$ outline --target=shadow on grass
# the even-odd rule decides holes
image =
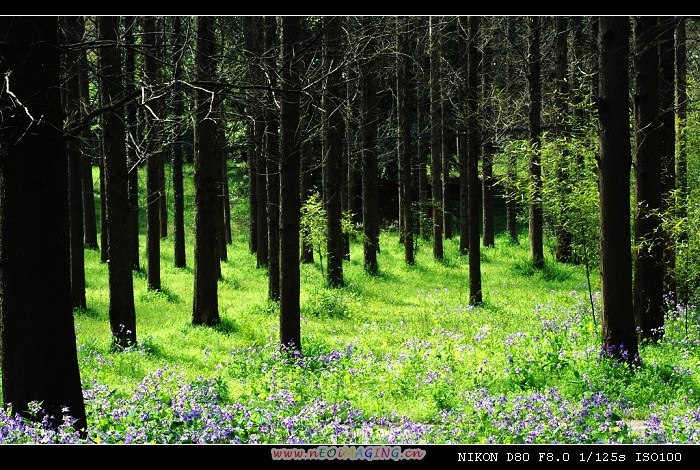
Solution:
[[[212,328],[219,333],[223,334],[227,336],[238,333],[240,330],[240,328],[234,320],[226,317],[222,317],[219,323],[213,326]]]
[[[99,312],[93,308],[89,307],[85,307],[87,308],[75,308],[74,310],[74,314],[78,316],[90,318],[98,318],[99,316]]]
[[[511,270],[516,274],[526,277],[539,277],[543,280],[550,282],[565,282],[571,278],[571,273],[556,262],[546,261],[544,267],[539,269],[535,267],[531,259],[525,259],[517,262],[512,266]]]

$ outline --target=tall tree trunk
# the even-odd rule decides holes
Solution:
[[[125,106],[125,115],[127,127],[126,147],[127,153],[129,205],[129,217],[128,221],[130,242],[130,253],[132,270],[140,270],[139,243],[139,212],[138,189],[138,175],[139,157],[137,153],[137,138],[138,126],[137,122],[138,112],[134,101],[129,101]],[[124,84],[126,93],[132,93],[136,91],[135,78],[135,37],[134,32],[138,22],[135,18],[130,18],[126,25],[124,38],[126,46],[124,52]]]
[[[249,219],[249,251],[252,255],[257,253],[257,235],[258,231],[257,222],[257,178],[255,136],[255,97],[252,91],[246,92],[246,111],[248,120],[246,124],[246,153],[248,172]],[[254,57],[255,44],[258,25],[258,21],[257,17],[249,16],[243,16],[244,43],[244,49],[243,53],[248,63],[246,75],[247,80],[251,83],[256,83],[256,75],[252,64]]]
[[[90,149],[90,144],[94,139],[89,126],[84,126],[81,132],[81,138],[83,142],[81,146],[82,156],[82,178],[85,248],[97,250],[99,249],[97,241],[97,230],[93,176],[92,171],[92,155]],[[78,67],[79,76],[80,98],[82,109],[82,114],[86,115],[90,106],[88,67]],[[83,48],[77,51],[80,63],[86,63],[86,52]]]
[[[479,16],[470,16],[468,20],[468,39],[467,60],[468,66],[467,82],[467,108],[468,160],[467,171],[468,177],[469,255],[469,271],[470,305],[477,305],[482,303],[482,294],[480,260],[479,204],[480,200],[480,187],[478,175],[478,165],[480,144],[479,140],[478,101],[478,68],[479,56],[478,52]]]
[[[354,196],[354,191],[351,186],[354,182],[353,173],[355,148],[353,144],[356,133],[356,129],[353,124],[354,115],[353,110],[353,97],[356,87],[356,73],[352,66],[347,62],[344,67],[346,80],[345,86],[340,86],[343,90],[344,96],[343,116],[344,122],[344,133],[345,144],[343,147],[343,154],[341,158],[340,179],[341,203],[341,213],[343,217],[352,210],[352,203]],[[342,233],[343,255],[343,260],[350,261],[350,233],[346,231]],[[352,44],[353,36],[351,31],[353,27],[354,19],[347,16],[344,23],[345,30],[345,38],[346,44]]]
[[[556,112],[554,123],[554,135],[562,144],[559,151],[561,155],[556,174],[560,206],[557,212],[556,229],[555,227],[557,241],[555,258],[560,262],[567,263],[572,261],[572,237],[570,225],[571,218],[567,217],[569,210],[568,206],[571,190],[569,174],[569,168],[571,155],[563,142],[569,134],[567,122],[569,118],[569,109],[568,102],[570,98],[568,72],[568,37],[569,25],[566,17],[558,16],[555,20],[555,103]]]
[[[101,262],[107,263],[109,257],[108,250],[108,233],[106,219],[106,206],[105,173],[105,153],[103,137],[100,137],[99,178],[100,208],[100,254]],[[104,123],[102,122],[101,126],[104,127]],[[100,119],[103,120],[102,116]]]
[[[371,274],[378,274],[377,254],[379,241],[378,186],[377,109],[376,111],[377,76],[376,41],[374,35],[376,31],[375,19],[371,17],[362,17],[363,30],[368,42],[367,47],[368,56],[362,67],[362,143],[363,147],[362,166],[362,184],[364,243],[364,270]]]
[[[459,170],[460,174],[459,179],[459,187],[460,193],[459,197],[460,207],[460,241],[459,250],[460,254],[468,254],[469,250],[469,229],[470,225],[469,214],[469,187],[468,170],[469,166],[468,129],[467,121],[471,118],[468,114],[460,120],[459,127],[458,148]],[[469,53],[468,18],[462,15],[459,19],[459,53],[461,65],[461,72],[464,78],[459,90],[459,100],[460,106],[464,113],[469,113],[470,108],[468,84],[469,70]]]
[[[176,15],[173,19],[173,33],[174,37],[173,52],[173,114],[176,122],[173,128],[172,159],[173,185],[174,215],[173,219],[174,247],[174,267],[182,268],[186,267],[185,233],[184,224],[184,196],[182,128],[181,122],[184,112],[184,105],[181,86],[184,50],[184,46],[182,38],[182,18]]]
[[[161,288],[160,266],[161,212],[162,182],[162,143],[160,143],[162,126],[162,108],[159,97],[149,104],[156,116],[148,112],[148,121],[147,192],[147,249],[148,265],[147,284],[149,289],[157,290]],[[145,58],[146,79],[152,85],[160,82],[160,64],[158,60],[159,50],[162,44],[158,29],[156,17],[149,16],[144,19],[144,44],[148,52]]]
[[[111,330],[115,347],[122,349],[136,344],[136,320],[131,269],[130,246],[128,227],[124,222],[129,217],[128,194],[128,182],[123,109],[117,108],[103,115],[103,130],[105,188],[106,202],[106,227],[109,242],[108,259],[110,302],[109,313]],[[105,107],[123,96],[121,57],[117,42],[119,30],[119,17],[104,16],[97,18],[98,35],[103,46],[99,49],[101,106]]]
[[[673,217],[675,206],[676,173],[675,168],[675,65],[674,48],[675,19],[671,17],[659,17],[659,37],[658,41],[659,67],[660,146],[661,164],[661,211],[664,217]],[[667,229],[664,233],[664,253],[663,257],[664,273],[663,292],[676,299],[676,273],[675,238],[672,232]]]
[[[342,49],[342,26],[340,17],[324,17],[323,68],[327,74],[323,97],[323,105],[325,116],[325,121],[324,137],[326,142],[327,152],[324,156],[324,198],[327,215],[327,224],[326,228],[327,238],[327,277],[328,285],[332,287],[342,287],[344,283],[342,262],[343,256],[343,249],[341,221],[342,217],[341,194],[342,188],[340,184],[343,153],[343,144],[342,140],[345,130],[343,121],[341,96],[342,90],[342,70],[340,66]]]
[[[446,240],[452,238],[452,215],[450,205],[450,179],[451,163],[450,140],[454,138],[451,126],[452,119],[450,103],[447,97],[446,85],[447,77],[441,62],[447,58],[448,44],[450,35],[451,17],[443,17],[440,23],[439,46],[440,64],[437,69],[440,86],[440,143],[441,147],[440,151],[442,162],[442,203],[443,225],[443,235]]]
[[[444,256],[443,245],[443,200],[441,176],[442,175],[441,128],[440,110],[441,90],[439,78],[440,50],[440,20],[436,17],[430,17],[429,23],[430,79],[430,103],[431,125],[431,173],[432,195],[433,235],[433,254],[435,259],[442,260]]]
[[[598,38],[599,50],[599,84],[598,97],[600,150],[601,266],[602,306],[602,344],[603,352],[629,364],[637,360],[638,350],[632,299],[632,269],[630,231],[630,175],[631,161],[629,101],[629,40],[630,32],[629,17],[600,17]]]
[[[676,113],[676,153],[675,157],[676,171],[677,217],[681,219],[687,217],[687,159],[686,126],[688,97],[687,92],[687,67],[686,22],[685,17],[676,17],[675,50],[675,65],[676,71],[675,75],[676,99],[675,105]],[[687,229],[682,228],[678,238],[682,242],[686,241],[688,236]]]
[[[221,160],[222,168],[223,190],[224,229],[225,241],[228,246],[233,244],[232,234],[231,219],[230,191],[228,167],[228,161],[230,153],[227,146],[225,146],[222,161]]]
[[[276,99],[271,90],[266,93],[267,102],[266,113],[266,130],[265,134],[267,170],[267,215],[268,237],[268,299],[279,302],[280,294],[280,270],[279,257],[280,253],[279,236],[279,208],[280,188],[279,165],[280,160],[279,139],[279,111],[275,103]],[[277,17],[267,15],[264,19],[265,43],[267,76],[270,77],[268,83],[271,88],[275,88],[277,84],[274,78],[278,67],[277,62],[278,43],[277,38]]]
[[[309,140],[303,142],[300,148],[300,191],[301,201],[306,202],[311,195],[313,191],[311,184],[311,148],[312,146]],[[311,243],[305,240],[302,243],[300,261],[305,264],[309,264],[314,262],[313,251],[313,247]]]
[[[528,90],[530,103],[529,108],[529,124],[531,148],[529,171],[531,191],[529,209],[529,228],[531,259],[534,267],[540,269],[544,267],[543,234],[542,187],[540,155],[541,145],[541,109],[542,95],[540,42],[541,30],[541,17],[529,17],[529,24],[530,28],[528,42]]]
[[[486,130],[483,124],[481,125],[482,165],[482,204],[483,226],[483,247],[493,247],[495,243],[494,210],[494,195],[493,160],[495,151],[493,131],[490,129]],[[492,113],[489,101],[491,84],[492,46],[484,41],[482,57],[482,84],[483,94],[480,100],[482,108],[483,122],[488,122],[486,117]]]
[[[402,223],[405,264],[413,265],[415,261],[414,255],[413,230],[411,172],[412,138],[411,140],[410,98],[413,93],[410,58],[410,50],[409,35],[410,19],[400,16],[397,20],[397,83],[396,87],[397,101],[397,116],[399,136],[398,143],[399,165],[399,182],[402,195],[400,209],[402,216]]]
[[[66,142],[68,163],[68,185],[70,244],[70,274],[72,307],[77,308],[86,308],[85,281],[84,248],[82,185],[82,165],[81,144],[78,136],[69,135]],[[79,61],[79,55],[73,47],[81,42],[84,30],[83,17],[68,16],[61,18],[61,23],[64,34],[64,42],[67,47],[65,55],[65,99],[64,108],[67,115],[65,127],[70,128],[83,117],[80,104]]]
[[[71,304],[67,158],[61,129],[62,125],[59,32],[58,18],[49,16],[33,17],[0,17],[3,39],[0,43],[0,72],[5,78],[7,87],[0,96],[0,146],[3,150],[0,154],[0,353],[1,357],[3,405],[12,404],[13,411],[27,418],[42,419],[27,412],[31,401],[39,401],[48,415],[52,416],[51,425],[56,428],[62,424],[63,406],[76,421],[74,427],[84,432],[87,426],[76,347],[76,341]],[[13,92],[14,101],[7,92]]]
[[[209,113],[212,97],[205,89],[195,89],[195,153],[194,158],[195,200],[194,293],[192,322],[196,325],[217,325],[220,321],[218,306],[218,269],[219,259],[216,240],[217,206],[217,176],[220,172],[216,157],[216,123]],[[214,79],[216,71],[216,60],[214,56],[216,48],[215,17],[199,16],[196,20],[195,72],[198,80],[202,81]]]
[[[518,244],[518,228],[517,224],[518,206],[514,193],[514,189],[517,178],[517,156],[515,152],[510,152],[507,166],[507,176],[508,196],[506,200],[506,224],[511,243]],[[514,44],[516,39],[516,24],[517,18],[513,16],[507,17],[507,44]],[[511,81],[515,79],[515,69],[509,61],[506,65],[507,70],[506,74],[507,78]]]
[[[281,178],[280,201],[280,342],[284,346],[301,351],[300,314],[300,279],[299,260],[300,202],[300,136],[298,132],[299,124],[300,96],[296,91],[301,87],[300,78],[300,48],[299,39],[302,19],[297,16],[282,16],[282,64],[281,77],[282,81],[281,110],[281,151],[280,174]]]
[[[226,144],[225,140],[224,127],[225,118],[224,109],[224,101],[222,97],[217,96],[215,107],[218,119],[216,129],[216,156],[217,178],[217,187],[216,210],[218,215],[216,224],[217,238],[217,251],[220,261],[228,261],[226,240],[224,198],[224,184],[225,174],[224,169]],[[220,269],[219,271],[219,278],[223,277]]]
[[[635,243],[634,312],[640,340],[649,339],[655,342],[661,338],[662,332],[659,328],[663,326],[663,239],[660,235],[662,230],[661,207],[661,161],[660,157],[661,137],[659,129],[655,125],[659,115],[659,93],[658,18],[652,17],[636,17],[634,25],[635,51],[635,83],[634,102],[636,135],[635,182]]]

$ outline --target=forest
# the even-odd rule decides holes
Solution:
[[[687,444],[700,443],[700,111],[694,99],[700,92],[700,22],[690,16],[78,16],[0,16],[0,391],[0,443],[122,444]]]

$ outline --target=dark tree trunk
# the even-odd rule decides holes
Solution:
[[[675,21],[674,17],[665,17],[659,17],[659,35],[658,42],[659,64],[659,90],[660,126],[659,131],[661,163],[661,212],[666,217],[672,217],[675,208],[674,193],[676,188],[675,153],[675,68],[674,45]],[[664,273],[663,292],[672,298],[676,299],[676,273],[675,236],[667,229],[664,233],[664,246],[663,265]]]
[[[99,139],[100,145],[99,172],[100,211],[100,252],[101,262],[107,263],[109,257],[108,252],[108,233],[106,219],[106,201],[105,178],[105,153],[103,137]],[[100,125],[104,128],[104,122]],[[101,121],[104,121],[101,116]]]
[[[460,108],[464,110],[465,116],[460,120],[458,132],[458,153],[459,171],[460,239],[459,250],[460,254],[468,254],[469,250],[469,203],[468,156],[469,152],[468,147],[468,129],[467,122],[469,118],[468,114],[471,103],[468,102],[469,95],[468,84],[469,71],[468,52],[469,47],[468,26],[468,19],[465,15],[459,18],[459,54],[461,65],[460,71],[464,78],[459,90],[459,98]]]
[[[675,104],[676,114],[676,153],[675,158],[676,170],[677,218],[683,218],[687,216],[687,159],[686,126],[688,97],[687,92],[687,54],[685,17],[676,17],[675,50],[675,85],[676,89],[675,94],[676,100]],[[682,242],[687,240],[688,234],[686,229],[682,228],[678,238]]]
[[[196,325],[217,325],[219,321],[217,286],[219,258],[217,250],[216,226],[218,214],[216,201],[217,195],[217,176],[220,172],[216,157],[216,123],[209,113],[212,97],[206,90],[198,89],[195,92],[195,153],[194,158],[195,200],[194,293],[192,322]],[[216,48],[215,17],[198,16],[196,22],[195,72],[198,80],[211,80],[216,76],[216,60],[214,56]]]
[[[173,128],[172,159],[173,185],[174,213],[173,221],[174,245],[174,267],[182,268],[186,267],[185,233],[184,224],[184,196],[183,163],[182,127],[180,122],[183,118],[184,110],[184,105],[180,81],[182,77],[184,46],[182,42],[181,17],[175,16],[173,20],[173,33],[174,37],[173,52],[173,114],[176,122]]]
[[[216,110],[218,118],[216,129],[216,154],[217,180],[217,187],[216,210],[218,215],[216,224],[217,238],[217,251],[220,261],[228,261],[225,224],[225,215],[224,184],[225,174],[224,170],[226,145],[224,131],[224,125],[225,119],[223,98],[216,96]],[[222,278],[221,270],[219,270],[219,278]]]
[[[494,194],[493,161],[495,149],[493,140],[494,136],[491,128],[487,131],[482,124],[481,128],[482,142],[482,172],[483,176],[482,183],[482,204],[483,226],[483,247],[491,247],[495,246],[494,208]],[[487,117],[491,112],[489,101],[491,84],[492,46],[484,41],[482,57],[482,84],[483,94],[480,100],[482,104],[482,114],[487,122]]]
[[[482,294],[480,260],[480,242],[479,219],[480,186],[478,175],[479,149],[480,149],[478,111],[478,65],[479,59],[478,48],[479,16],[470,16],[468,22],[467,67],[468,67],[467,82],[467,138],[468,142],[467,159],[468,190],[469,246],[469,273],[470,305],[477,305],[482,303]]]
[[[249,219],[249,251],[252,255],[257,253],[257,235],[258,231],[257,222],[257,178],[254,116],[255,114],[255,98],[252,92],[246,93],[246,110],[248,117],[248,121],[246,124],[246,152],[248,172]],[[244,54],[248,62],[247,69],[247,78],[249,82],[256,83],[256,75],[253,69],[252,61],[254,56],[253,52],[255,47],[257,22],[256,17],[250,16],[243,17],[244,40],[245,47]]]
[[[231,217],[230,193],[228,167],[228,160],[229,152],[227,147],[224,147],[223,157],[221,162],[222,166],[223,190],[224,229],[225,241],[228,246],[233,244],[232,234]]]
[[[661,186],[660,131],[655,124],[659,114],[659,92],[658,19],[653,17],[636,17],[634,25],[635,51],[635,81],[634,102],[636,137],[635,168],[635,245],[634,308],[636,323],[639,328],[639,339],[644,340],[649,339],[655,342],[661,338],[662,332],[659,328],[663,326],[663,240],[661,236],[662,220],[659,211],[661,207]]]
[[[92,156],[90,150],[90,144],[93,140],[91,131],[89,126],[84,126],[81,132],[81,138],[84,144],[81,146],[82,156],[82,178],[85,245],[86,248],[95,250],[99,249],[97,241],[97,230],[93,176],[92,171]],[[78,67],[79,76],[80,96],[83,115],[87,115],[90,105],[88,67]],[[86,63],[86,53],[84,49],[79,49],[77,53],[81,63]]]
[[[280,254],[279,221],[280,180],[279,173],[280,152],[279,147],[279,111],[276,106],[276,99],[271,90],[266,93],[267,100],[266,115],[266,130],[265,135],[267,170],[266,182],[267,190],[268,259],[268,299],[279,302],[280,294],[280,267],[279,258]],[[278,44],[277,37],[277,17],[267,15],[264,19],[266,61],[267,75],[270,79],[268,83],[271,88],[278,87],[274,78],[278,66],[277,61]]]
[[[127,127],[126,147],[127,153],[128,177],[129,226],[130,252],[132,270],[140,270],[139,243],[139,212],[138,189],[138,173],[139,159],[136,148],[138,128],[137,121],[138,113],[135,102],[130,100],[125,106],[125,115]],[[125,34],[124,67],[124,84],[126,93],[132,93],[136,91],[135,78],[135,38],[134,31],[138,22],[135,18],[130,18],[126,27]]]
[[[567,122],[569,118],[569,111],[568,100],[570,99],[568,73],[568,22],[566,17],[558,15],[555,19],[555,80],[556,84],[555,97],[555,127],[554,131],[555,137],[561,141],[568,135]],[[561,159],[557,169],[556,177],[560,202],[555,229],[557,242],[556,249],[556,259],[560,262],[567,263],[572,261],[572,237],[570,225],[570,221],[567,217],[568,210],[567,203],[570,197],[569,162],[571,156],[568,150],[562,144],[561,151]]]
[[[431,171],[433,230],[433,254],[435,259],[442,260],[444,256],[443,245],[443,200],[441,176],[442,172],[441,133],[440,103],[441,99],[441,88],[439,79],[440,49],[440,23],[437,17],[430,17],[429,29],[430,71],[430,103],[431,125]]]
[[[1,357],[3,405],[12,404],[13,411],[29,419],[41,419],[28,413],[28,403],[39,400],[48,414],[56,418],[50,422],[55,428],[62,424],[63,406],[75,420],[74,428],[85,430],[87,426],[76,348],[76,341],[71,304],[68,190],[68,172],[62,125],[59,34],[57,17],[1,17],[0,69],[17,101],[9,99],[8,93],[0,94],[0,146],[3,150],[0,156],[0,353]],[[25,108],[17,107],[19,101]]]
[[[70,135],[67,139],[69,217],[70,237],[70,274],[72,306],[76,308],[86,308],[85,281],[84,246],[82,186],[82,166],[81,143],[78,136]],[[76,50],[69,47],[65,54],[65,99],[64,108],[67,116],[64,127],[69,128],[76,124],[82,117],[80,102],[79,63],[79,56]],[[67,16],[61,18],[65,44],[70,46],[80,43],[82,39],[84,28],[82,17]]]
[[[508,159],[507,168],[508,196],[506,202],[506,223],[507,229],[511,242],[517,244],[518,242],[518,228],[517,224],[518,206],[514,193],[514,189],[517,178],[517,157],[515,152],[511,152]],[[507,17],[507,44],[515,44],[516,36],[516,24],[517,18],[513,16]],[[507,79],[513,81],[515,78],[515,72],[512,64],[509,61],[506,65],[507,71],[506,73]]]
[[[439,93],[440,97],[439,115],[440,117],[440,154],[441,158],[442,202],[443,232],[444,238],[447,240],[452,238],[452,216],[450,200],[450,179],[451,163],[450,140],[454,138],[451,127],[452,117],[450,103],[447,96],[446,83],[447,80],[446,73],[441,65],[442,61],[447,59],[448,53],[448,46],[450,35],[451,17],[445,17],[440,20],[438,42],[439,40],[439,64],[437,68],[438,78],[440,89]]]
[[[424,70],[427,55],[423,49],[422,42],[418,43],[417,52],[423,63],[423,67],[419,67],[416,91],[416,123],[418,136],[415,167],[417,168],[418,190],[419,230],[422,239],[427,240],[430,238],[432,231],[431,223],[432,213],[430,209],[429,196],[429,187],[427,169],[428,154],[430,149],[430,142],[429,133],[427,128],[428,120],[426,117],[426,108],[430,108],[425,103],[426,75]]]
[[[128,227],[124,222],[129,217],[127,161],[126,157],[124,115],[122,107],[103,114],[103,130],[105,188],[106,202],[106,227],[109,242],[108,259],[110,300],[109,314],[114,346],[120,349],[136,345],[136,320],[131,269],[130,246]],[[99,38],[104,46],[99,49],[101,106],[106,106],[122,97],[125,92],[121,81],[122,73],[120,51],[117,45],[119,29],[119,16],[98,17],[97,23]]]
[[[160,121],[162,110],[160,98],[149,104],[157,118],[151,113],[147,114],[148,120],[147,193],[147,253],[148,263],[147,284],[149,289],[157,290],[161,288],[160,265],[161,211],[162,183],[161,174],[163,165],[162,158],[161,141],[160,143],[162,125]],[[155,17],[149,16],[144,19],[144,45],[148,53],[145,58],[146,79],[152,84],[160,83],[160,65],[158,58],[161,41],[160,35],[157,29],[157,22]]]
[[[356,89],[356,72],[350,64],[346,63],[344,68],[345,70],[346,84],[342,87],[344,94],[344,101],[343,114],[345,134],[345,144],[343,147],[343,155],[341,158],[341,173],[340,177],[341,193],[341,212],[344,216],[352,211],[352,203],[354,196],[354,191],[352,187],[354,183],[353,172],[354,168],[354,154],[355,150],[354,139],[357,132],[356,127],[353,122],[354,118],[353,108],[354,110],[353,96]],[[345,38],[346,44],[352,44],[354,36],[352,31],[354,19],[350,17],[346,17],[344,25],[345,29]],[[350,261],[350,235],[347,231],[342,233],[343,253],[343,260]]]
[[[529,166],[529,174],[531,190],[529,209],[529,228],[531,259],[534,267],[540,269],[544,267],[543,234],[542,187],[540,156],[541,138],[541,113],[542,95],[540,42],[542,17],[529,17],[528,55],[528,79],[529,109],[529,138],[532,145]]]
[[[400,203],[400,211],[403,223],[401,227],[403,233],[404,255],[405,263],[412,266],[415,262],[414,255],[412,202],[413,198],[411,182],[412,178],[411,174],[412,146],[410,110],[409,100],[413,93],[410,57],[409,29],[410,25],[410,19],[399,17],[396,24],[397,28],[397,83],[396,88],[399,137],[398,141],[399,167],[399,181],[402,197]]]
[[[343,153],[343,144],[342,139],[345,131],[342,113],[342,69],[339,65],[343,48],[341,17],[324,17],[323,67],[327,74],[323,97],[323,105],[325,116],[325,123],[324,136],[326,144],[327,152],[324,156],[324,199],[327,215],[327,282],[330,287],[342,287],[344,283],[342,262],[343,258],[343,250],[341,221],[342,217],[341,196],[342,187],[340,184]]]
[[[364,243],[364,270],[373,275],[378,273],[378,267],[377,254],[379,242],[378,187],[377,109],[376,110],[377,76],[376,41],[374,35],[376,31],[375,19],[370,17],[362,17],[363,29],[368,41],[367,48],[368,57],[362,67],[361,77],[362,83],[362,143],[363,147],[362,164],[362,184]]]
[[[629,40],[630,32],[629,17],[601,17],[599,27],[599,90],[598,94],[600,158],[601,259],[602,309],[602,344],[603,352],[625,362],[630,363],[637,360],[638,350],[632,299],[632,269],[630,233],[630,175],[631,161],[629,101]]]
[[[301,200],[305,202],[312,195],[311,178],[311,170],[310,166],[311,160],[311,144],[309,141],[305,141],[300,147],[300,192]],[[302,241],[300,260],[302,263],[309,264],[314,262],[313,251],[313,247],[311,243],[307,241]]]
[[[300,86],[300,53],[299,41],[301,25],[301,18],[297,16],[283,16],[282,21],[282,64],[281,77],[282,81],[281,110],[281,154],[280,173],[281,179],[280,202],[280,340],[282,345],[301,351],[300,319],[300,279],[299,260],[300,202],[300,138],[299,131],[300,97],[296,91]]]

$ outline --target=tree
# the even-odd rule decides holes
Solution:
[[[681,219],[687,217],[687,164],[686,129],[687,107],[688,98],[687,91],[687,54],[685,17],[676,17],[675,48],[675,78],[676,140],[676,153],[675,157],[676,171],[677,216]],[[679,237],[679,241],[687,241],[687,230],[682,229]]]
[[[635,54],[634,112],[635,110],[636,148],[634,165],[635,175],[635,239],[634,310],[640,338],[655,341],[661,338],[663,322],[663,239],[661,235],[661,186],[660,131],[655,124],[659,114],[659,90],[658,21],[657,17],[635,17],[634,24]]]
[[[440,23],[436,16],[429,19],[430,83],[431,147],[431,170],[433,233],[433,254],[435,259],[442,260],[444,256],[443,245],[443,200],[441,176],[442,172],[440,104],[441,100],[441,93],[439,75],[440,53]]]
[[[62,132],[62,115],[60,91],[60,58],[58,18],[49,16],[23,17],[0,17],[0,72],[5,78],[0,94],[0,240],[0,345],[3,403],[12,405],[14,411],[29,419],[28,403],[39,400],[54,426],[62,424],[63,406],[75,420],[74,428],[85,430],[87,425],[77,355],[71,303],[67,159]]]
[[[397,17],[396,22],[397,31],[396,76],[397,115],[399,137],[398,142],[399,166],[400,202],[400,213],[402,217],[401,229],[404,248],[404,257],[406,265],[413,265],[415,261],[414,256],[412,202],[413,198],[411,183],[412,179],[411,170],[412,141],[411,134],[411,125],[409,100],[412,95],[412,84],[409,34],[410,20],[406,17]]]
[[[138,170],[140,159],[137,152],[138,132],[138,112],[135,101],[131,100],[125,104],[125,115],[127,126],[127,143],[126,141],[128,172],[129,209],[129,221],[130,251],[132,270],[140,270],[139,243],[139,225]],[[125,42],[124,54],[124,85],[127,93],[132,93],[136,91],[135,76],[136,69],[135,60],[135,37],[134,32],[138,23],[137,18],[131,18],[126,26],[124,38]]]
[[[74,308],[86,308],[84,250],[82,176],[82,166],[81,143],[78,135],[69,135],[67,140],[68,174],[69,225],[70,229],[70,272],[72,304]],[[60,18],[63,31],[66,50],[64,58],[65,81],[64,106],[67,117],[65,124],[66,129],[73,127],[82,117],[82,111],[80,103],[79,62],[79,56],[75,49],[76,45],[82,40],[84,26],[81,17],[70,16]]]
[[[147,246],[148,268],[147,283],[149,289],[157,290],[161,288],[160,265],[161,213],[161,199],[163,195],[163,182],[162,175],[163,157],[160,139],[162,138],[162,117],[163,108],[160,98],[156,97],[149,106],[153,109],[148,114],[148,144],[147,171]],[[160,82],[161,69],[159,60],[160,50],[162,46],[162,38],[158,28],[156,17],[149,16],[144,19],[144,44],[148,53],[145,58],[146,77],[150,84],[154,85]]]
[[[126,348],[136,344],[136,320],[133,291],[133,280],[131,271],[130,244],[128,225],[123,222],[129,217],[127,169],[124,117],[123,108],[117,107],[102,115],[102,134],[104,150],[104,164],[106,207],[106,229],[109,241],[108,258],[110,300],[109,314],[114,346],[118,348]],[[98,51],[100,70],[100,95],[102,107],[106,107],[123,96],[124,92],[122,82],[120,49],[116,46],[119,29],[119,17],[101,16],[97,20],[99,38],[103,45]]]
[[[511,152],[507,167],[507,181],[509,193],[506,202],[506,223],[511,243],[518,244],[518,227],[517,223],[518,207],[517,201],[514,195],[514,185],[517,178],[517,157],[515,152]],[[516,17],[511,16],[507,18],[506,33],[508,44],[514,44],[516,39]],[[506,63],[506,75],[508,80],[514,81],[515,77],[515,67],[509,62]]]
[[[268,259],[268,299],[278,301],[280,296],[279,287],[280,278],[279,259],[280,252],[279,245],[279,207],[280,189],[279,166],[279,112],[275,103],[276,99],[272,90],[277,86],[276,78],[277,70],[277,55],[279,50],[277,44],[277,18],[273,16],[268,16],[263,19],[264,27],[264,32],[266,72],[268,79],[268,84],[271,89],[266,92],[266,102],[265,158],[267,165],[266,179],[267,195]]]
[[[195,92],[195,153],[194,157],[195,199],[195,223],[193,324],[213,326],[220,322],[218,307],[218,268],[219,260],[216,241],[217,205],[217,176],[220,170],[217,165],[216,152],[216,123],[210,111],[215,94],[199,86]],[[198,16],[196,22],[195,72],[199,81],[211,80],[215,75],[217,62],[213,55],[216,49],[215,18],[207,16]]]
[[[542,187],[540,154],[541,140],[541,113],[542,97],[540,40],[541,32],[541,17],[528,17],[529,26],[528,47],[528,90],[530,103],[529,108],[529,135],[531,146],[529,169],[530,187],[529,228],[531,259],[534,267],[539,269],[544,267],[543,235],[543,219],[541,193]]]
[[[182,80],[183,59],[185,47],[182,41],[182,21],[180,15],[172,18],[174,36],[172,57],[173,63],[173,114],[176,120],[176,124],[173,128],[172,159],[173,187],[174,213],[173,222],[174,244],[174,266],[182,268],[186,266],[185,236],[184,223],[184,192],[183,169],[183,150],[180,121],[184,112],[184,105],[180,81]]]
[[[675,167],[675,59],[674,37],[675,33],[675,18],[668,16],[661,16],[659,20],[658,53],[659,57],[659,133],[661,164],[661,211],[665,216],[672,217],[675,207],[676,172]],[[675,268],[676,264],[675,245],[675,240],[671,230],[664,230],[663,267],[664,272],[663,291],[675,299],[676,295],[676,278]]]
[[[377,136],[378,119],[376,106],[377,98],[377,73],[378,65],[376,55],[377,46],[375,37],[376,31],[375,17],[362,17],[362,25],[363,33],[367,39],[367,44],[366,48],[368,56],[361,66],[362,96],[362,179],[363,219],[364,241],[364,269],[371,274],[378,274],[377,252],[379,245],[378,183],[378,159]]]
[[[255,119],[256,105],[253,92],[249,90],[246,94],[246,112],[247,116],[246,127],[246,147],[248,174],[249,216],[249,250],[251,254],[256,254],[257,260],[257,236],[258,232],[257,215],[257,169],[256,167],[257,161],[256,157],[257,153],[255,134]],[[243,54],[247,61],[247,70],[246,79],[251,83],[256,83],[257,77],[252,64],[254,53],[258,21],[258,17],[246,16],[243,19],[244,43],[244,49]]]
[[[599,47],[599,84],[598,95],[600,154],[600,202],[601,224],[600,229],[602,304],[602,342],[603,352],[629,364],[638,360],[638,347],[632,301],[632,269],[630,231],[630,176],[631,158],[629,100],[629,48],[630,26],[628,17],[601,17],[599,21],[598,43]]]
[[[480,199],[480,187],[478,175],[479,149],[480,149],[478,111],[478,69],[479,57],[478,52],[479,16],[469,16],[467,32],[467,108],[466,112],[467,120],[467,146],[468,210],[469,229],[468,233],[469,241],[469,270],[470,304],[477,305],[482,303],[482,295],[480,261],[479,203]]]
[[[494,182],[493,171],[495,147],[495,135],[491,128],[487,129],[485,124],[492,113],[490,101],[490,92],[492,77],[492,45],[484,39],[482,58],[482,79],[481,116],[482,174],[482,205],[483,227],[483,247],[495,247],[494,206]]]
[[[343,136],[345,132],[342,111],[341,94],[343,90],[341,61],[342,45],[342,26],[340,17],[323,17],[324,40],[323,45],[323,68],[326,75],[323,97],[323,107],[325,115],[324,142],[325,154],[323,160],[324,167],[323,176],[324,200],[327,216],[327,279],[330,287],[342,287],[344,282],[342,265],[343,255],[343,245],[341,225],[342,212],[341,199],[342,188],[340,184],[343,153]]]
[[[281,119],[281,150],[280,173],[281,178],[280,201],[280,340],[282,345],[301,351],[300,316],[300,280],[299,257],[300,201],[300,148],[299,119],[300,99],[298,91],[300,87],[300,63],[301,50],[299,42],[302,18],[296,16],[283,16],[282,20]]]

